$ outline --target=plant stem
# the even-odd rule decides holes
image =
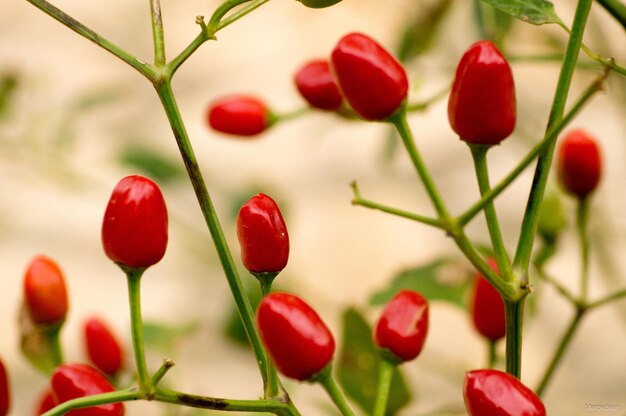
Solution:
[[[52,359],[53,369],[60,365],[64,362],[63,353],[60,340],[60,333],[63,325],[55,325],[54,327],[46,331],[46,336],[50,344],[52,355]]]
[[[318,375],[315,381],[318,381],[323,387],[337,407],[343,416],[355,416],[355,415],[346,400],[343,394],[332,375],[332,367],[329,365]]]
[[[407,104],[406,109],[407,112],[421,112],[427,110],[431,105],[440,100],[446,97],[450,89],[450,85],[445,86],[447,87],[441,89],[432,96],[422,101]]]
[[[591,309],[606,305],[614,301],[626,298],[626,288],[621,290],[620,290],[613,293],[588,304],[586,309]]]
[[[493,340],[487,340],[488,350],[488,355],[487,368],[494,368],[495,365],[497,361],[497,341]]]
[[[384,358],[381,358],[379,366],[379,372],[378,385],[374,409],[373,416],[385,416],[387,405],[395,364]]]
[[[124,390],[84,397],[76,399],[70,400],[58,405],[52,409],[43,414],[43,416],[61,416],[72,410],[77,409],[112,403],[137,400],[142,399],[142,393],[135,390]]]
[[[145,356],[143,332],[143,323],[141,309],[141,302],[140,285],[141,277],[145,269],[128,268],[124,268],[127,276],[130,309],[132,340],[139,386],[139,390],[143,393],[149,393],[152,387],[150,378],[147,367]]]
[[[504,300],[505,308],[506,332],[506,371],[520,380],[521,374],[522,340],[523,317],[524,305],[524,298],[518,301],[512,301]]]
[[[162,365],[152,377],[151,380],[151,386],[156,387],[168,371],[174,366],[174,362],[172,360],[168,359],[164,359]]]
[[[589,263],[589,242],[586,230],[586,226],[588,218],[588,198],[585,197],[578,200],[576,217],[577,231],[580,247],[580,259],[581,263],[580,278],[580,300],[582,303],[586,302],[588,289]]]
[[[621,24],[624,29],[626,29],[626,5],[619,0],[597,0],[599,4],[607,10],[615,19],[617,21]]]
[[[157,67],[165,65],[166,61],[164,39],[164,35],[162,18],[160,0],[150,0],[151,16],[151,20],[153,35],[153,40],[155,57],[154,62]]]
[[[527,275],[539,217],[539,213],[545,190],[551,166],[556,143],[556,137],[539,156],[537,165],[521,228],[520,236],[513,264],[514,268],[520,270],[523,275]],[[573,74],[579,54],[582,37],[591,5],[593,0],[579,0],[576,10],[571,32],[553,101],[552,107],[549,117],[546,131],[550,132],[553,126],[563,119],[565,106]]]
[[[256,9],[269,1],[270,0],[252,0],[249,4],[245,6],[233,13],[229,16],[225,18],[221,19],[217,28],[218,31],[224,28],[238,20]]]

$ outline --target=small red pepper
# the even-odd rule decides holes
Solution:
[[[266,296],[261,303],[257,312],[256,318],[262,341],[278,370],[287,377],[302,381],[311,379],[328,365],[332,358],[335,348],[335,342],[332,334],[316,312],[304,301],[295,295],[280,292],[276,292]]]
[[[121,265],[134,268],[146,268],[155,264],[161,260],[165,253],[168,239],[168,217],[165,202],[158,186],[151,180],[142,176],[136,175],[126,177],[119,181],[112,193],[104,215],[102,230],[102,241],[105,253],[114,262]]]
[[[465,375],[464,398],[466,408],[470,416],[546,416],[546,410],[538,396],[516,378],[509,374],[498,370],[484,369],[470,371]]]
[[[47,256],[42,255],[38,255],[28,265],[23,281],[23,285],[26,308],[35,324],[48,325],[54,325],[64,322],[68,309],[68,297],[65,282],[62,271],[56,262]]]
[[[273,116],[264,102],[255,97],[243,95],[231,95],[219,99],[213,102],[209,107],[207,114],[207,120],[211,128],[217,131],[231,135],[244,136],[255,136],[265,131],[271,124]]]
[[[376,325],[374,341],[379,348],[390,351],[393,355],[402,361],[409,361],[415,359],[420,353],[424,345],[428,330],[428,321],[429,315],[428,302],[418,292],[409,290],[402,290],[391,299],[385,307]]]
[[[492,286],[480,272],[477,272],[475,276],[470,308],[473,323],[478,332],[488,339],[494,342],[504,337],[506,333],[504,304],[500,295],[496,289]],[[488,263],[493,270],[498,272],[498,268],[495,259],[489,259]]]
[[[241,255],[242,261],[247,270],[254,273],[278,273],[286,266],[289,255],[289,238],[286,226],[279,208],[275,201],[267,195],[260,193],[248,200],[240,209],[237,220],[237,234],[241,249]]]
[[[448,104],[448,115],[450,124],[453,130],[465,141],[473,144],[494,145],[499,143],[513,132],[516,122],[516,104],[514,82],[511,69],[507,61],[496,47],[490,41],[481,41],[471,45],[462,57],[458,65]]]
[[[558,176],[561,184],[566,191],[581,198],[583,198],[596,189],[601,176],[602,162],[599,147],[595,138],[583,130],[578,129],[569,132],[562,140],[559,151],[558,170]]]
[[[327,60],[320,59],[308,62],[297,71],[294,78],[295,85],[302,96],[312,107],[323,110],[329,110],[333,111],[339,109],[342,104],[343,98],[334,80]]]
[[[0,416],[6,416],[10,408],[11,400],[10,395],[10,391],[8,375],[6,369],[2,360],[0,358]]]
[[[60,404],[70,400],[114,391],[113,387],[102,374],[95,369],[87,365],[78,363],[71,363],[59,366],[54,372],[51,379],[52,390],[55,401]],[[123,416],[125,411],[122,403],[111,403],[91,407],[73,410],[67,413],[66,416]]]
[[[36,410],[35,415],[38,416],[42,415],[53,408],[57,405],[51,390],[47,388],[41,395],[38,402]]]
[[[123,367],[123,352],[119,342],[110,329],[102,319],[96,317],[92,317],[85,321],[84,328],[85,342],[87,354],[93,364],[101,371],[110,377],[114,377],[119,370]]]
[[[378,43],[369,36],[359,33],[350,33],[339,40],[332,53],[331,63],[333,72],[343,95],[355,112],[365,119],[372,120],[383,120],[398,110],[406,99],[408,91],[408,79],[405,71],[401,64],[386,50]]]

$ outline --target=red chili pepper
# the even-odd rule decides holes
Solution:
[[[92,317],[85,322],[84,327],[85,342],[87,354],[95,367],[107,375],[113,378],[123,365],[123,352],[119,342],[108,326],[106,325],[104,321],[96,317]]]
[[[211,128],[217,131],[231,135],[246,136],[252,136],[257,135],[263,132],[271,125],[273,117],[266,104],[259,99],[251,96],[241,95],[231,95],[219,99],[212,103],[209,108],[207,114],[207,120]]]
[[[428,321],[429,315],[428,302],[418,292],[409,290],[402,290],[386,305],[378,322],[375,331],[375,342],[379,348],[388,350],[396,357],[402,361],[409,361],[416,358],[420,353],[424,345],[428,330]]]
[[[495,45],[488,41],[480,41],[470,46],[461,59],[458,65],[448,104],[448,116],[452,129],[465,141],[473,144],[494,145],[499,143],[513,132],[516,122],[516,106],[514,82],[510,66]]]
[[[367,35],[359,33],[351,33],[341,38],[332,53],[331,65],[341,92],[355,112],[365,119],[372,120],[383,120],[399,109],[407,97],[408,87],[408,79],[405,71],[401,64],[386,50],[378,43]]]
[[[335,82],[331,73],[328,61],[320,59],[311,61],[307,63],[298,70],[294,78],[295,83],[298,90],[302,96],[312,107],[324,110],[335,110],[340,109],[343,99]]]
[[[161,260],[165,253],[168,239],[168,217],[165,202],[158,186],[150,179],[137,175],[126,177],[119,181],[112,193],[104,215],[102,230],[102,241],[105,252],[112,261],[121,265],[136,268],[146,268],[155,264]]]
[[[516,378],[511,375],[501,371],[488,369],[470,371],[466,373],[464,391],[465,406],[470,416],[546,416],[546,409],[538,396]]]
[[[566,191],[581,198],[583,198],[595,190],[601,177],[602,163],[599,147],[595,138],[585,131],[578,129],[569,132],[562,140],[559,151],[558,176],[561,184]]]
[[[504,304],[500,295],[496,289],[492,286],[480,272],[476,272],[471,301],[471,313],[473,323],[478,332],[491,341],[496,341],[504,337],[506,333]],[[492,269],[498,272],[498,268],[495,259],[489,259],[488,262]]]
[[[35,414],[37,416],[42,415],[53,408],[57,405],[54,398],[52,391],[50,389],[46,389],[41,395],[39,400]]]
[[[276,292],[266,296],[260,304],[256,318],[262,340],[278,370],[286,376],[301,381],[308,380],[325,368],[331,360],[335,349],[335,342],[331,333],[319,316],[310,306],[297,296],[288,293]]]
[[[0,416],[6,416],[10,408],[11,401],[10,394],[10,390],[8,376],[6,369],[2,360],[0,358]]]
[[[66,287],[62,271],[56,262],[47,256],[42,255],[38,255],[29,264],[25,274],[23,284],[26,307],[31,317],[32,321],[36,324],[50,325],[62,323],[67,315],[68,307],[68,300]]]
[[[273,273],[280,272],[287,264],[289,253],[289,238],[286,226],[278,206],[273,199],[264,194],[260,193],[248,200],[240,209],[237,221],[237,233],[241,249],[241,255],[242,261],[247,270],[254,273]]]
[[[115,391],[112,386],[102,374],[95,369],[87,365],[78,363],[62,364],[54,371],[51,381],[52,390],[55,401],[60,404],[73,399]],[[124,407],[122,403],[111,403],[74,410],[67,413],[66,416],[124,416]]]

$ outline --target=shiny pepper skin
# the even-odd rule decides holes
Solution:
[[[340,2],[342,0],[297,0],[299,1],[304,5],[307,7],[312,8],[324,8],[329,7]]]
[[[332,334],[316,312],[300,298],[294,295],[280,292],[275,292],[265,297],[259,307],[256,317],[258,327],[263,342],[278,370],[287,377],[302,381],[310,379],[326,367],[331,360],[335,349],[335,342]]]
[[[211,128],[222,133],[239,136],[255,136],[265,131],[271,124],[273,117],[265,103],[259,99],[251,96],[241,95],[232,95],[218,99],[210,105],[207,114],[207,120]]]
[[[429,310],[427,301],[417,292],[409,290],[402,290],[386,305],[376,326],[374,339],[376,344],[379,348],[386,349],[403,362],[415,359],[420,353],[424,345],[428,330]]]
[[[240,244],[242,261],[247,270],[254,273],[278,273],[286,266],[289,255],[289,238],[286,226],[279,208],[275,201],[267,195],[260,193],[248,200],[240,209],[237,220],[237,234]]]
[[[84,325],[84,332],[87,354],[92,363],[101,371],[110,377],[114,377],[123,365],[123,351],[117,339],[105,322],[99,318],[93,317],[87,320]]]
[[[558,174],[559,180],[563,188],[568,192],[581,198],[585,197],[596,189],[601,176],[602,162],[599,148],[596,140],[589,134],[581,129],[571,131],[562,139],[559,150],[558,169]]]
[[[464,391],[465,406],[470,416],[546,416],[546,410],[538,396],[516,378],[502,371],[485,369],[466,372]]]
[[[168,239],[168,217],[165,202],[158,186],[150,179],[137,175],[126,177],[119,181],[112,193],[104,215],[102,230],[102,241],[105,253],[112,261],[123,266],[135,268],[146,268],[155,264],[161,260],[165,253]]]
[[[474,326],[481,335],[492,341],[496,341],[504,337],[506,333],[504,304],[500,295],[496,289],[491,285],[481,273],[477,272],[474,279],[474,285],[472,293],[470,309]],[[494,259],[489,259],[488,262],[493,270],[498,271],[497,265]]]
[[[350,33],[339,40],[332,53],[331,62],[332,68],[341,92],[354,111],[366,120],[383,120],[398,110],[406,99],[408,91],[408,79],[405,71],[401,64],[386,50],[378,43],[367,35],[359,33]]]
[[[294,78],[295,84],[300,94],[312,107],[323,110],[329,110],[334,111],[341,107],[343,99],[335,82],[331,73],[328,61],[320,59],[311,61],[307,63],[298,70]]]
[[[56,406],[56,403],[52,391],[48,389],[44,391],[39,400],[35,414],[37,416],[42,415]]]
[[[51,381],[52,392],[56,402],[60,404],[73,399],[114,391],[114,389],[104,376],[95,369],[87,365],[78,363],[62,364],[54,371]],[[124,416],[124,407],[122,403],[110,403],[81,409],[73,410],[67,413],[66,416]]]
[[[29,264],[26,271],[23,282],[24,295],[26,307],[34,323],[40,325],[53,325],[62,323],[65,319],[68,309],[68,297],[64,278],[61,270],[57,263],[49,257],[42,255],[37,255]]]
[[[6,369],[2,360],[0,360],[0,416],[6,416],[10,408],[11,401],[10,396],[10,391],[8,375]]]
[[[448,107],[448,115],[450,124],[453,130],[465,141],[472,144],[493,145],[498,144],[513,132],[516,122],[516,103],[514,82],[511,69],[507,61],[496,47],[490,41],[480,41],[470,46],[459,62],[449,98]]]

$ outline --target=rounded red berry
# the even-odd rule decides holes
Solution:
[[[301,381],[308,380],[325,368],[331,361],[335,348],[335,342],[332,334],[316,312],[304,301],[295,295],[279,292],[275,292],[265,297],[258,308],[256,319],[262,340],[277,369],[285,376]]]
[[[505,316],[505,310],[503,301],[499,293],[486,279],[479,271],[475,275],[470,307],[472,319],[474,326],[478,332],[491,341],[496,341],[504,337],[506,333]],[[497,264],[493,258],[487,261],[492,269],[498,272]]]
[[[465,141],[473,144],[492,145],[498,144],[513,132],[516,122],[516,105],[514,81],[511,69],[507,61],[496,47],[490,41],[480,41],[470,46],[459,62],[449,98],[448,107],[448,115],[451,128]]]
[[[580,129],[571,131],[562,139],[559,150],[558,169],[558,175],[561,184],[566,191],[581,198],[583,198],[596,189],[601,176],[602,164],[600,150],[596,140],[589,134],[585,131]]]
[[[378,347],[390,351],[396,357],[402,361],[407,361],[415,359],[423,349],[428,330],[429,310],[427,301],[418,292],[409,290],[402,290],[386,305],[376,326],[374,340]]]
[[[496,370],[485,369],[466,372],[464,391],[465,406],[470,416],[546,416],[546,410],[538,396],[516,378],[504,372]]]
[[[10,394],[10,389],[8,375],[6,369],[2,360],[0,360],[0,416],[6,416],[10,408],[11,401]]]
[[[123,352],[119,342],[113,333],[103,320],[93,316],[84,323],[84,328],[85,342],[87,354],[92,363],[101,371],[109,376],[114,377],[123,365]]]
[[[168,218],[166,205],[159,187],[150,179],[137,175],[126,177],[119,181],[112,193],[104,215],[102,230],[102,241],[105,253],[114,262],[121,265],[134,268],[146,268],[155,264],[161,260],[165,253],[168,239]]]
[[[51,384],[52,390],[55,401],[60,404],[70,400],[114,391],[113,387],[102,374],[88,365],[77,363],[59,365],[52,375]],[[66,416],[120,416],[124,415],[124,407],[122,403],[111,403],[74,410],[67,413]]]
[[[355,112],[365,119],[372,120],[383,120],[399,109],[407,97],[408,89],[408,79],[405,71],[401,64],[386,50],[378,43],[370,37],[360,33],[351,33],[341,38],[332,53],[331,63],[333,71],[340,89],[343,95]]]
[[[209,107],[207,114],[207,119],[210,127],[217,131],[228,134],[242,136],[252,136],[257,135],[263,132],[270,126],[271,122],[272,116],[266,104],[259,99],[251,96],[241,95],[231,95],[219,99],[213,102]]]
[[[311,61],[302,66],[296,73],[294,79],[297,89],[302,96],[312,107],[324,110],[336,110],[341,107],[343,99],[331,73],[329,64],[327,60],[320,59]]]
[[[247,270],[254,273],[278,273],[286,266],[289,255],[289,238],[286,226],[280,210],[275,201],[267,195],[260,193],[248,200],[240,209],[237,220],[237,234],[241,249],[241,255],[242,261]]]
[[[38,402],[35,414],[37,416],[42,415],[53,408],[57,405],[54,398],[52,391],[50,389],[46,389],[41,395]]]
[[[62,271],[56,262],[47,256],[41,255],[37,255],[29,264],[25,274],[23,283],[25,303],[32,320],[36,324],[50,325],[62,323],[67,315],[68,307],[68,297],[65,282]]]

